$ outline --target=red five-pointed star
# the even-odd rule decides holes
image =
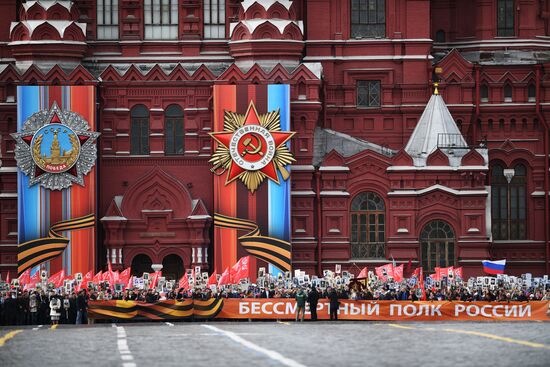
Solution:
[[[258,113],[253,102],[251,101],[248,107],[245,117],[243,125],[261,125]],[[275,143],[275,149],[278,148],[289,140],[294,134],[294,132],[269,131]],[[279,183],[277,168],[273,159],[268,164],[259,170],[274,182]],[[230,142],[233,135],[234,131],[229,132],[225,131],[210,134],[220,144],[229,149]],[[227,184],[238,178],[245,170],[233,161],[232,162],[226,180],[226,184]]]

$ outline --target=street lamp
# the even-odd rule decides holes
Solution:
[[[162,270],[163,266],[162,264],[152,264],[151,267],[155,272],[157,272],[161,270]]]

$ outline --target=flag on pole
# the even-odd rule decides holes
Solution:
[[[64,269],[60,270],[60,271],[53,275],[48,279],[48,283],[52,283],[54,284],[54,288],[58,288],[62,286],[63,285],[63,281],[65,278],[65,273]]]
[[[366,279],[368,276],[368,271],[367,267],[364,267],[361,271],[357,277],[357,279]]]
[[[209,278],[207,284],[207,286],[214,285],[218,284],[217,283],[217,275],[216,271],[214,271]]]
[[[463,268],[461,267],[457,268],[454,268],[454,275],[457,280],[462,280],[464,279],[463,274]]]
[[[393,268],[393,279],[397,282],[402,282],[404,278],[403,275],[404,265],[402,264],[398,266]]]
[[[77,287],[77,291],[79,291],[82,289],[87,289],[87,286],[88,282],[92,282],[93,280],[93,271],[88,271],[83,277],[81,282],[79,283]]]
[[[219,280],[218,285],[219,286],[231,284],[231,276],[230,272],[229,267],[227,267],[222,274]]]
[[[150,288],[151,289],[155,289],[159,278],[160,277],[162,276],[162,271],[155,271],[152,277]]]
[[[394,276],[394,268],[392,263],[389,263],[379,267],[375,267],[375,272],[378,277],[379,278],[383,281],[387,281],[389,277],[393,278]]]
[[[23,272],[19,277],[19,281],[20,285],[24,286],[28,284],[30,281],[30,273],[31,269],[29,268]]]
[[[103,276],[101,269],[93,278],[93,283],[98,284],[102,281],[102,274]]]
[[[127,268],[119,274],[119,279],[120,283],[126,284],[131,275],[131,267],[129,267]]]
[[[249,268],[250,260],[250,255],[248,256],[242,257],[231,269],[231,276],[232,280],[234,283],[238,283],[241,279],[250,278]]]
[[[497,260],[493,261],[487,260],[483,260],[482,263],[484,272],[488,274],[504,274],[505,264],[506,266],[506,261],[505,259],[503,260]]]
[[[179,283],[179,288],[183,288],[184,290],[188,290],[189,288],[189,282],[187,273],[185,272],[183,276],[180,278]]]

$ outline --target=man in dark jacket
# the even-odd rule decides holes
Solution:
[[[313,321],[317,320],[317,306],[320,295],[315,286],[312,286],[312,288],[308,295],[307,300],[309,304],[311,315],[311,320]]]
[[[87,315],[88,301],[86,295],[86,291],[83,289],[79,291],[78,296],[76,301],[77,311],[76,324],[82,324],[87,321]]]
[[[328,292],[330,311],[330,320],[337,320],[338,318],[338,311],[340,303],[339,301],[339,297],[335,289],[333,288]]]

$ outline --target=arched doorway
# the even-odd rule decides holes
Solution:
[[[153,271],[151,267],[152,263],[152,261],[150,257],[144,254],[140,254],[135,256],[132,260],[131,269],[131,273],[136,276],[141,277],[144,272],[150,273]]]
[[[434,220],[425,225],[420,235],[422,254],[422,264],[425,271],[432,272],[435,267],[445,267],[454,266],[455,262],[455,236],[452,227],[446,222],[439,220]]]
[[[179,255],[172,254],[167,256],[162,260],[163,267],[162,272],[164,277],[169,280],[179,280],[183,274],[184,271],[183,262]]]

